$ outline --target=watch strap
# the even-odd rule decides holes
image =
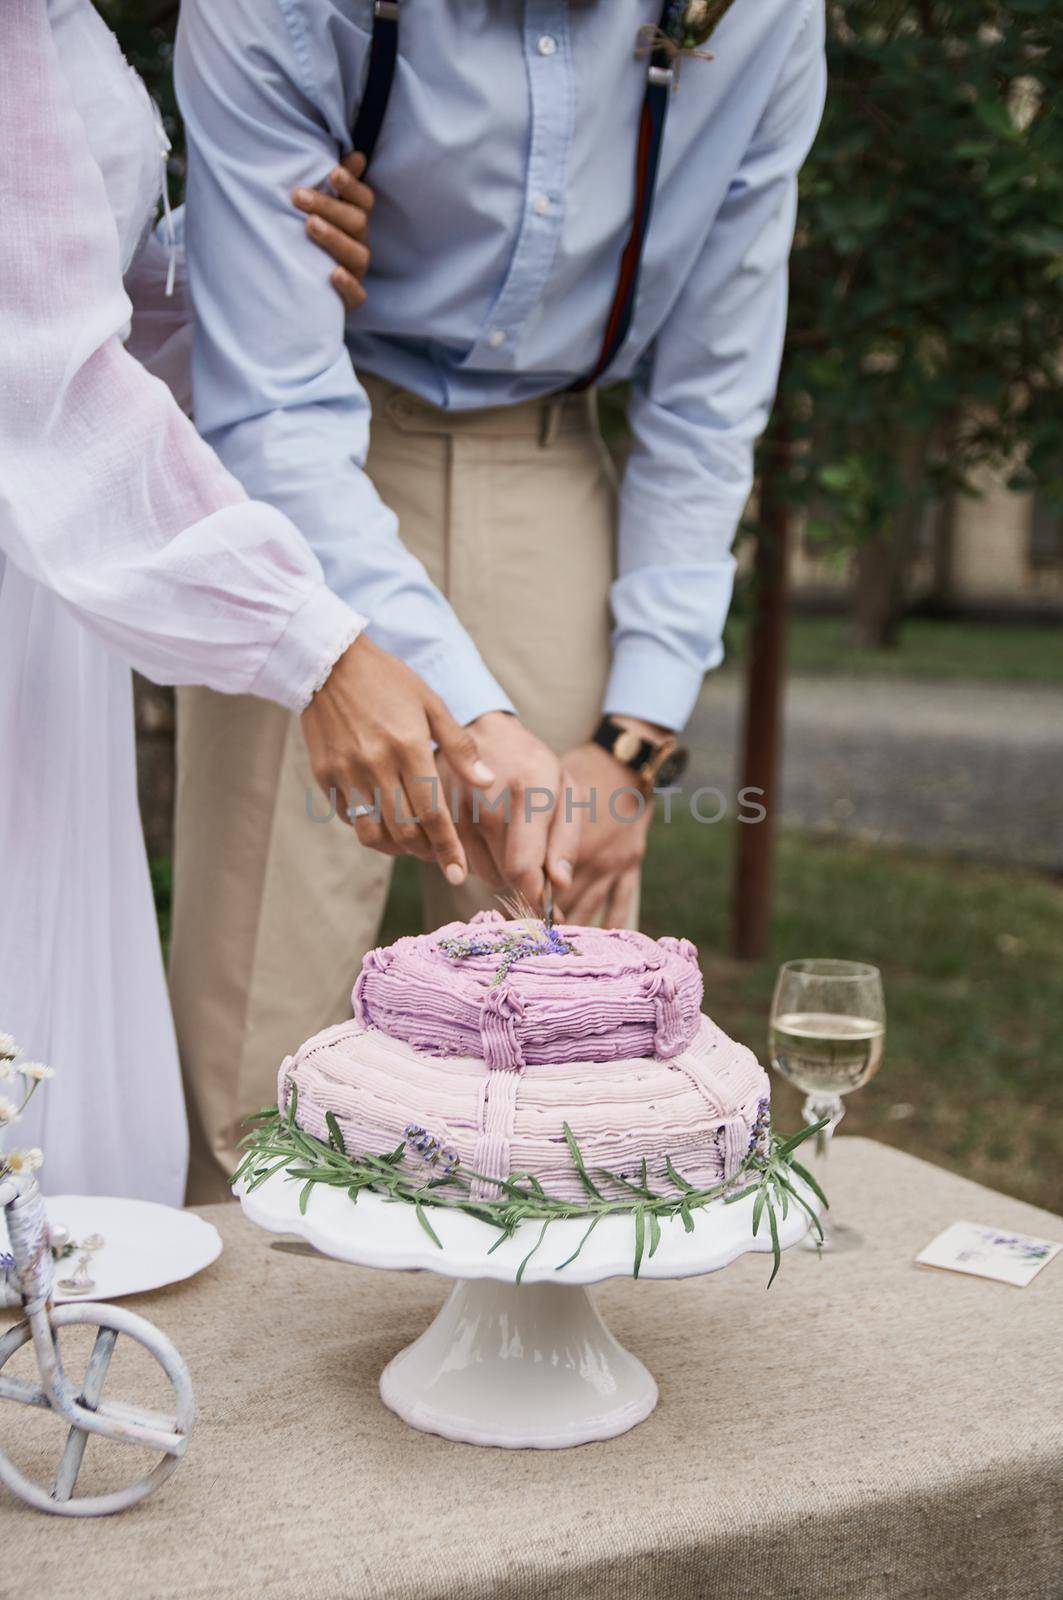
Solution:
[[[594,741],[617,760],[637,771],[648,762],[657,748],[652,741],[624,726],[619,722],[613,722],[613,717],[602,717],[594,733]]]
[[[610,754],[638,773],[652,757],[659,747],[655,742],[628,729],[608,716],[603,716],[593,736],[593,741]]]

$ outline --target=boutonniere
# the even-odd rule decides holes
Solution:
[[[734,0],[672,0],[661,25],[645,24],[638,29],[636,55],[665,52],[675,67],[673,87],[678,85],[679,67],[684,56],[705,60],[714,60],[713,53],[702,48],[732,4]]]

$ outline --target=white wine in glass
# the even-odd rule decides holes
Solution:
[[[815,1140],[817,1179],[825,1186],[824,1168],[833,1132],[844,1113],[843,1095],[863,1086],[877,1071],[883,1058],[885,1039],[885,1011],[880,971],[871,965],[838,960],[822,959],[787,962],[780,970],[772,1003],[770,1026],[770,1053],[773,1066],[780,1074],[807,1093],[803,1113],[807,1122],[828,1121]],[[822,1248],[837,1250],[849,1248],[861,1242],[853,1230],[834,1224],[828,1211],[822,1218],[825,1236]]]

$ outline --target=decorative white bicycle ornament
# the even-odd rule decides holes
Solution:
[[[0,1181],[0,1205],[5,1212],[25,1318],[0,1338],[0,1399],[53,1411],[70,1425],[55,1478],[49,1488],[30,1480],[0,1449],[0,1479],[12,1492],[40,1511],[67,1516],[99,1516],[121,1511],[147,1497],[171,1476],[185,1455],[194,1420],[194,1397],[186,1364],[170,1340],[144,1318],[118,1307],[93,1303],[51,1304],[55,1267],[44,1203],[35,1179],[31,1176]],[[174,1392],[174,1410],[168,1415],[102,1397],[110,1363],[121,1334],[141,1345],[161,1366]],[[161,1459],[143,1476],[128,1487],[104,1494],[78,1496],[75,1492],[88,1440],[94,1436],[159,1451]],[[81,1382],[71,1379],[64,1369],[60,1337],[62,1329],[87,1326],[99,1329]],[[39,1383],[3,1372],[14,1354],[32,1340],[39,1371]]]

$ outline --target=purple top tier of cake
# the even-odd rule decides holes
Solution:
[[[515,924],[496,912],[482,912],[469,923],[453,922],[428,935],[404,938],[366,955],[352,995],[356,1020],[434,1056],[482,1058],[489,1068],[515,1070],[534,1063],[599,1062],[638,1058],[672,1059],[690,1046],[698,1031],[703,986],[695,947],[687,939],[653,939],[634,931],[559,926],[551,937],[553,949],[508,960],[502,942],[530,927],[529,942],[548,939],[540,924]]]

